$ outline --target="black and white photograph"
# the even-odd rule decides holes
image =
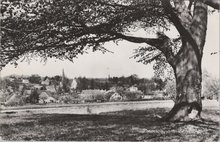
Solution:
[[[220,88],[219,68],[220,60],[220,0],[0,0],[0,7],[0,130],[0,141],[136,141],[159,142],[220,142],[220,106],[219,102]]]

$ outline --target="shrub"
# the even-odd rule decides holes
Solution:
[[[35,104],[38,103],[39,99],[39,94],[37,90],[38,89],[34,89],[31,94],[30,97],[30,103],[31,103]]]
[[[0,102],[6,102],[9,96],[10,96],[9,92],[3,91],[0,90]]]
[[[123,99],[127,101],[131,101],[140,100],[142,98],[143,94],[141,91],[132,91],[134,92],[128,91],[124,91],[122,95],[123,95]]]
[[[13,94],[5,103],[6,106],[20,106],[26,104],[26,101],[24,96],[20,95],[16,92],[16,93]]]
[[[82,98],[80,99],[85,101],[87,102],[91,102],[104,101],[105,99],[105,92],[107,91],[101,90],[96,89],[94,90],[83,90],[81,94],[79,94],[79,97]]]
[[[67,104],[75,103],[79,103],[79,100],[75,98],[72,96],[68,95],[64,95],[64,96],[59,97],[58,101],[59,99],[59,103],[60,102]]]
[[[170,98],[175,101],[176,95],[176,84],[175,79],[171,79],[173,80],[167,80],[167,82],[165,86],[165,92],[166,92],[165,96],[169,98]]]
[[[218,97],[220,90],[220,83],[218,79],[210,75],[208,72],[204,72],[203,77],[203,81],[202,86],[203,84],[202,91],[202,96],[207,99],[218,99]]]
[[[102,94],[98,94],[94,96],[95,100],[104,100],[104,93]]]

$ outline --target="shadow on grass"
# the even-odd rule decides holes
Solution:
[[[168,109],[163,109],[155,108],[157,109],[152,109],[133,111],[124,111],[116,112],[102,113],[98,115],[86,115],[64,114],[36,114],[21,116],[10,117],[10,123],[1,124],[0,129],[0,135],[6,140],[63,140],[86,141],[98,141],[139,141],[145,140],[154,141],[169,141],[174,139],[181,140],[188,140],[194,137],[199,137],[203,138],[212,135],[216,129],[217,122],[203,122],[177,123],[163,122],[158,119],[155,114],[162,116],[165,115]],[[189,130],[189,126],[194,126]],[[5,117],[2,119],[7,119],[9,117]],[[21,121],[12,121],[19,119]],[[199,134],[197,130],[197,129],[200,129]]]

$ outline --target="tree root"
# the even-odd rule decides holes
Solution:
[[[174,106],[168,114],[162,118],[162,121],[170,121],[174,122],[179,121],[185,121],[185,122],[197,120],[202,120],[201,115],[200,116],[202,109],[202,108],[199,104],[198,102],[194,102],[190,103],[186,102],[183,102],[179,103],[174,105]]]

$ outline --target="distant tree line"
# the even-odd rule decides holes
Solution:
[[[118,77],[98,78],[94,78],[78,77],[74,79],[78,82],[77,83],[76,91],[80,92],[83,90],[89,89],[93,89],[108,90],[113,87],[119,87],[128,88],[132,86],[134,86],[144,93],[148,93],[155,90],[163,90],[166,83],[167,82],[157,77],[154,77],[150,79],[143,78],[139,78],[136,74],[125,77],[125,76]],[[57,92],[58,93],[66,92],[70,92],[71,91],[71,87],[72,79],[58,75],[51,77],[47,77],[47,76],[43,78],[41,76],[37,75],[32,75],[28,77],[25,78],[32,84],[41,84],[42,81],[46,78],[48,78],[50,82],[49,85],[53,85]],[[4,85],[6,88],[7,86],[11,86],[13,90],[18,90],[19,86],[22,82],[22,79],[18,77],[14,77],[12,82],[8,77],[1,81],[2,90]],[[46,90],[45,84],[41,89]]]
[[[140,78],[136,75],[131,75],[127,77],[122,76],[120,77],[112,77],[99,79],[95,78],[77,77],[77,90],[82,91],[82,90],[91,89],[99,89],[108,90],[113,87],[122,87],[127,88],[133,86],[137,87],[138,89],[144,93],[147,93],[156,90],[163,90],[166,83],[167,82],[162,80],[162,79],[154,77],[150,79],[142,78]]]

